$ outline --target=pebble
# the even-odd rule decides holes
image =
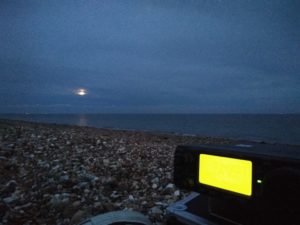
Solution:
[[[175,187],[176,186],[172,183],[170,183],[164,188],[169,189],[174,189]]]
[[[0,156],[0,160],[4,161],[8,160],[8,158],[4,156]]]
[[[14,192],[15,192],[17,186],[17,182],[14,180],[10,180],[2,189],[0,192],[1,192],[1,195],[5,195],[10,194]]]
[[[120,194],[119,195],[117,191],[113,191],[111,195],[109,196],[113,199],[116,199],[122,196]]]
[[[64,175],[60,177],[60,182],[64,183],[65,182],[69,181],[69,179],[70,179],[68,175]]]
[[[156,206],[154,208],[153,206],[150,210],[150,214],[151,214],[155,217],[157,217],[163,214],[163,211],[159,208],[161,207]]]
[[[168,206],[168,204],[161,202],[155,202],[156,207],[157,206],[161,206],[164,207]]]
[[[90,215],[116,210],[137,210],[147,214],[153,223],[157,224],[163,221],[166,207],[188,193],[176,190],[172,180],[173,175],[172,160],[175,148],[179,144],[202,143],[230,143],[226,139],[218,139],[145,133],[132,131],[119,131],[72,126],[35,124],[31,123],[6,121],[0,120],[0,170],[1,174],[0,195],[0,207],[1,225],[8,225],[10,221],[18,221],[22,224],[73,224],[78,223]]]
[[[74,208],[78,208],[81,204],[81,202],[80,201],[76,201],[72,203],[72,205]]]
[[[104,159],[103,161],[103,165],[107,167],[107,165],[108,167],[110,163],[109,159]]]
[[[12,196],[4,198],[3,199],[4,202],[8,204],[11,204],[17,201],[19,199],[14,195],[12,195]]]
[[[73,224],[77,224],[82,221],[87,217],[87,212],[83,210],[78,210],[72,217],[70,223]]]
[[[181,196],[180,195],[180,191],[178,190],[177,190],[174,192],[174,196],[177,197]]]
[[[152,186],[153,189],[156,189],[158,186],[155,182]]]
[[[134,195],[129,195],[128,198],[130,201],[134,201],[136,199],[132,196]]]
[[[67,206],[69,202],[69,198],[70,194],[66,193],[61,193],[63,194],[57,194],[53,195],[50,201],[50,205],[55,209],[59,211],[64,209],[65,207],[66,206]]]
[[[103,212],[104,211],[104,207],[102,203],[100,202],[95,202],[93,206],[94,209],[98,212]]]
[[[155,178],[151,180],[151,182],[156,184],[159,183],[159,179],[160,178],[156,177]]]

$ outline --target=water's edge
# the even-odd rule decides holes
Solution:
[[[300,145],[300,115],[258,114],[31,114],[27,115],[13,114],[0,115],[0,118],[29,121],[34,122],[50,123],[76,125],[103,128],[108,128],[118,130],[126,130],[143,131],[159,133],[169,133],[183,135],[193,135],[207,137],[217,137],[228,138],[236,140],[249,140],[258,142],[262,142]]]

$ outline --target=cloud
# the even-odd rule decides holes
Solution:
[[[300,66],[299,27],[300,21],[298,12],[299,4],[295,1],[254,2],[250,1],[233,2],[215,1],[130,1],[126,3],[119,1],[73,1],[53,1],[49,2],[29,1],[25,4],[12,1],[1,1],[0,14],[0,41],[0,81],[3,85],[0,90],[0,111],[19,111],[24,105],[32,111],[50,108],[59,111],[84,111],[153,112],[170,112],[266,112],[300,112]],[[86,88],[90,94],[81,99],[73,94],[73,90],[81,87]]]

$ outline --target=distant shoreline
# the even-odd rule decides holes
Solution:
[[[194,134],[185,134],[174,132],[167,132],[151,131],[145,130],[125,129],[117,128],[103,127],[103,128],[92,126],[86,126],[70,124],[57,123],[37,122],[29,121],[25,120],[5,119],[0,119],[0,127],[2,123],[3,124],[18,125],[24,124],[22,125],[32,125],[45,126],[67,128],[89,129],[103,131],[133,133],[139,133],[148,135],[159,136],[163,136],[182,139],[182,138],[186,139],[197,140],[207,139],[214,140],[225,141],[223,142],[234,143],[244,142],[251,143],[267,143],[265,142],[245,140],[241,140],[229,138],[220,137],[202,136]],[[276,143],[269,143],[272,144],[278,144]],[[283,144],[286,145],[290,145],[288,144]]]
[[[173,132],[169,132],[149,131],[145,130],[125,129],[117,128],[103,127],[103,128],[92,126],[86,126],[70,124],[57,123],[37,122],[29,121],[25,120],[5,119],[0,119],[0,126],[5,124],[10,125],[22,125],[51,127],[70,128],[81,129],[85,129],[102,132],[100,131],[127,133],[139,133],[152,136],[160,136],[173,138],[177,138],[182,139],[180,138],[188,139],[190,138],[194,140],[196,139],[200,140],[207,139],[213,140],[224,141],[229,143],[244,142],[249,142],[258,143],[254,141],[242,140],[237,140],[228,138],[218,137],[202,136],[194,134],[184,134]]]
[[[299,137],[300,133],[300,115],[265,114],[46,114],[14,115],[10,114],[2,115],[0,118],[50,124],[77,125],[105,129],[153,133],[154,134],[173,134],[182,136],[212,137],[229,139],[235,141],[250,141],[256,143],[285,144],[290,145],[300,145],[300,141]]]

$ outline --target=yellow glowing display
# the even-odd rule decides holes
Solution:
[[[199,159],[199,183],[200,183],[230,191],[249,196],[253,195],[252,194],[252,162],[248,160],[244,160],[233,158],[204,154],[200,154]]]

